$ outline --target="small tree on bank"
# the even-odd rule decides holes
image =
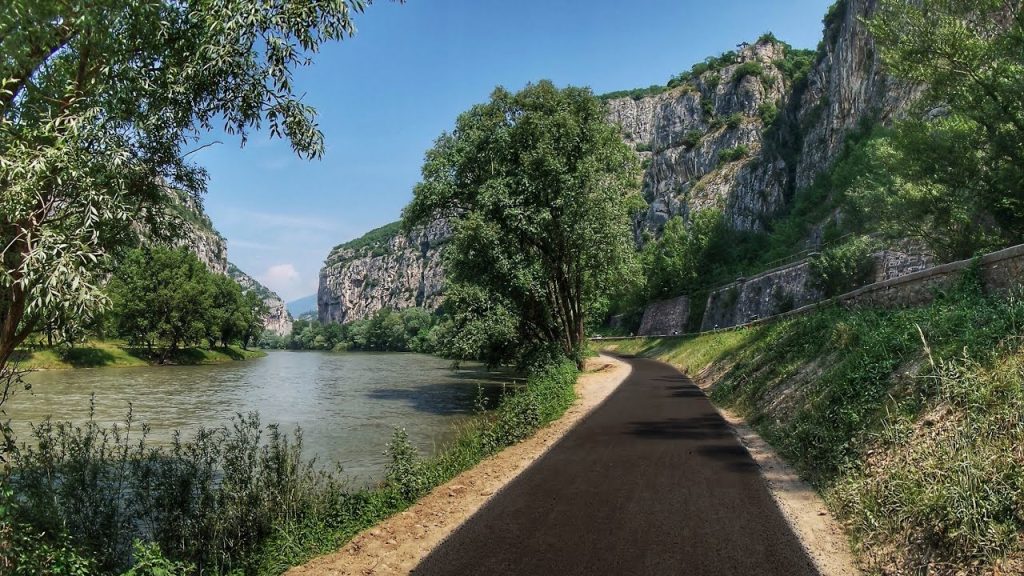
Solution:
[[[561,90],[544,80],[514,94],[500,87],[493,92],[490,103],[478,105],[459,117],[454,132],[442,135],[426,156],[422,183],[416,187],[413,202],[404,210],[404,224],[409,227],[445,217],[453,226],[454,236],[447,254],[446,275],[457,293],[463,284],[499,303],[503,314],[513,317],[520,347],[503,349],[500,360],[522,360],[531,353],[554,350],[581,363],[587,318],[612,286],[635,279],[636,252],[632,242],[630,219],[638,205],[639,163],[634,153],[623,142],[616,127],[606,122],[604,106],[586,89],[570,87]],[[479,341],[489,341],[476,335],[465,335]],[[448,307],[456,306],[463,300],[453,300]]]

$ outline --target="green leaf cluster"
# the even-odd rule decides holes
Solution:
[[[368,318],[342,324],[336,323],[322,324],[315,320],[300,319],[293,322],[291,334],[283,337],[268,334],[259,342],[262,347],[301,350],[351,350],[434,353],[437,346],[437,335],[435,331],[438,321],[437,315],[423,308],[414,307],[397,311],[385,307]]]
[[[58,0],[7,0],[0,14],[0,330],[0,371],[16,348],[41,322],[55,319],[61,323],[85,320],[108,304],[100,288],[117,255],[134,245],[140,233],[148,229],[173,236],[169,187],[197,200],[205,190],[207,173],[187,158],[215,126],[245,142],[250,132],[266,128],[272,137],[287,138],[296,154],[309,158],[321,157],[324,147],[315,112],[295,91],[293,71],[306,66],[322,46],[354,34],[352,15],[363,10],[370,0],[252,2],[247,0],[66,2]]]

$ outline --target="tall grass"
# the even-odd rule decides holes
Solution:
[[[144,574],[276,574],[315,555],[335,549],[363,529],[409,506],[420,496],[497,451],[529,436],[539,427],[557,418],[575,399],[576,366],[567,362],[536,372],[523,389],[506,395],[494,411],[482,413],[465,428],[454,442],[429,459],[421,459],[402,430],[397,430],[387,450],[390,460],[385,481],[373,489],[352,489],[336,475],[323,471],[302,455],[301,430],[289,437],[273,426],[263,427],[255,414],[237,417],[230,426],[199,431],[190,439],[175,438],[169,449],[148,446],[145,426],[136,423],[129,412],[124,424],[105,429],[91,420],[83,425],[46,422],[34,428],[32,440],[16,453],[0,491],[0,572],[15,574]]]
[[[983,295],[975,281],[969,279],[928,306],[902,310],[828,309],[768,325],[687,339],[625,342],[618,347],[673,361],[694,373],[715,362],[721,375],[711,390],[714,402],[742,413],[787,460],[818,488],[829,505],[847,525],[863,561],[873,574],[989,574],[1001,566],[1004,574],[1024,569],[1024,390],[1024,300],[1019,293],[1008,298]]]

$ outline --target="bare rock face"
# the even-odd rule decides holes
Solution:
[[[212,271],[219,274],[226,274],[228,269],[227,248],[227,241],[212,228],[208,228],[185,222],[185,227],[182,234],[175,244],[180,247],[187,247],[202,262]]]
[[[277,294],[248,275],[232,264],[228,263],[227,274],[241,287],[244,292],[254,292],[263,299],[268,311],[264,318],[264,329],[279,336],[284,336],[291,333],[293,320],[284,302]]]
[[[885,122],[902,115],[919,89],[894,80],[882,70],[880,59],[862,20],[873,15],[878,0],[840,0],[826,18],[825,37],[807,79],[791,79],[783,71],[788,47],[769,38],[739,49],[734,62],[727,62],[663,93],[639,98],[630,97],[607,100],[608,120],[620,126],[624,141],[634,149],[644,164],[642,191],[648,206],[634,224],[638,245],[660,234],[667,221],[677,216],[688,219],[698,211],[713,208],[722,210],[730,227],[739,230],[763,231],[790,207],[794,195],[831,167],[842,151],[847,134],[865,120]],[[450,233],[447,226],[439,224],[409,235],[397,234],[397,228],[371,232],[373,242],[352,241],[333,250],[321,272],[318,303],[321,322],[346,322],[364,318],[385,307],[439,306],[443,285],[440,254]],[[789,291],[772,298],[751,298],[761,303],[789,304]],[[743,314],[759,316],[764,310],[751,308]],[[808,238],[808,246],[817,245],[821,234]]]
[[[827,170],[842,150],[846,135],[866,118],[886,122],[903,115],[912,100],[919,94],[920,88],[894,78],[883,72],[881,59],[874,41],[863,22],[874,14],[878,0],[843,0],[835,6],[826,21],[824,52],[809,74],[808,85],[799,102],[799,123],[804,127],[802,137],[803,143],[796,166],[795,187],[800,189],[810,185],[818,175]]]
[[[786,56],[786,46],[767,39],[741,49],[734,64],[706,72],[685,85],[651,97],[609,100],[609,120],[620,125],[626,142],[633,146],[646,165],[642,192],[650,207],[635,224],[640,242],[646,234],[657,236],[667,220],[678,215],[686,219],[694,212],[713,207],[723,210],[731,227],[740,230],[762,230],[786,209],[795,192],[809,186],[818,175],[828,170],[841,152],[847,134],[865,120],[886,122],[903,114],[920,89],[889,77],[883,70],[874,42],[861,20],[874,14],[878,0],[841,0],[826,18],[825,39],[806,81],[790,83],[778,66]],[[722,151],[745,145],[747,156],[733,162],[723,162]],[[773,107],[779,114],[769,137],[763,111]],[[761,64],[761,74],[740,74],[752,61]]]
[[[658,234],[668,220],[676,216],[687,218],[693,212],[713,207],[722,208],[734,229],[763,230],[765,221],[784,207],[785,166],[761,158],[765,125],[762,117],[769,108],[777,110],[784,106],[791,88],[777,64],[785,55],[785,47],[771,40],[741,48],[735,61],[717,70],[708,71],[688,83],[658,95],[637,99],[623,98],[608,100],[609,120],[621,126],[625,141],[636,149],[646,165],[643,182],[643,195],[650,207],[637,224],[638,233]],[[746,151],[735,162],[723,157],[723,151],[735,151],[740,146]],[[752,66],[759,72],[749,74]]]
[[[265,329],[278,335],[286,335],[291,333],[292,319],[284,303],[278,295],[239,269],[228,261],[227,241],[215,228],[200,204],[185,194],[176,194],[182,229],[173,245],[187,248],[213,272],[230,276],[245,292],[254,291],[263,299],[269,310],[264,319]]]
[[[395,224],[370,232],[366,236],[336,247],[330,254],[321,270],[318,294],[318,317],[321,322],[345,323],[367,318],[383,308],[400,309],[414,307],[437,308],[440,304],[444,280],[441,255],[452,232],[447,222],[440,221],[403,235]]]

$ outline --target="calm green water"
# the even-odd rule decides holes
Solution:
[[[45,419],[87,421],[91,395],[95,394],[95,419],[104,426],[123,421],[131,402],[135,420],[151,425],[150,439],[156,443],[168,442],[174,430],[181,430],[187,438],[194,429],[225,424],[237,413],[259,412],[263,424],[276,423],[290,433],[297,425],[302,427],[306,455],[331,468],[337,463],[357,482],[371,482],[380,478],[386,460],[382,453],[395,427],[404,427],[422,453],[429,453],[452,436],[454,424],[471,413],[481,384],[491,397],[500,390],[502,377],[475,367],[454,371],[447,360],[416,354],[335,353],[271,351],[266,358],[211,366],[179,367],[117,368],[39,372],[28,375],[33,391],[19,394],[10,404],[8,413],[21,440],[28,439],[29,425]]]

